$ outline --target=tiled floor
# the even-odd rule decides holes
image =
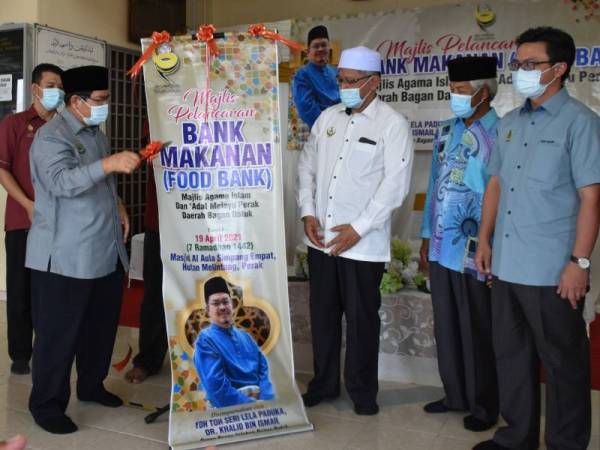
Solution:
[[[426,415],[421,409],[425,402],[440,398],[442,391],[438,388],[382,382],[379,398],[381,413],[374,417],[358,417],[352,411],[350,400],[345,398],[309,409],[308,415],[315,427],[315,431],[300,434],[220,447],[226,450],[256,450],[260,449],[295,450],[389,449],[424,450],[467,450],[481,440],[489,438],[494,432],[472,433],[462,428],[462,414]],[[61,436],[46,433],[34,424],[27,410],[27,402],[31,384],[31,377],[10,375],[6,344],[5,304],[0,301],[0,440],[18,433],[28,436],[29,449],[60,450],[122,450],[142,450],[167,449],[167,415],[162,416],[155,424],[145,424],[146,411],[126,407],[110,409],[72,399],[67,412],[79,426],[79,431],[71,435]],[[112,371],[106,383],[107,388],[131,401],[156,405],[167,404],[170,376],[166,366],[161,373],[136,387],[123,382],[122,373]],[[115,348],[114,361],[122,359],[130,344],[135,347],[137,330],[121,327]],[[600,392],[593,391],[593,437],[589,449],[600,450]],[[299,388],[304,389],[306,376],[298,376]]]

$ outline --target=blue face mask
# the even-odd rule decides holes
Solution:
[[[542,74],[554,67],[554,65],[544,71],[536,70],[526,71],[521,68],[517,71],[513,73],[513,85],[518,94],[522,95],[523,97],[535,99],[543,95],[547,88],[556,78],[555,76],[548,84],[540,84]]]
[[[91,113],[90,117],[82,117],[85,124],[89,126],[96,126],[101,124],[105,122],[108,116],[109,112],[109,108],[108,104],[96,106],[87,104],[91,107]]]
[[[360,95],[360,89],[369,81],[370,77],[365,80],[362,86],[356,88],[352,88],[340,89],[340,98],[342,103],[348,108],[354,109],[360,107],[364,100]]]
[[[473,95],[467,95],[451,93],[450,107],[452,111],[458,118],[462,118],[466,119],[472,116],[477,108],[482,102],[483,100],[476,105],[471,107],[472,98],[479,92],[479,88]]]
[[[43,107],[46,111],[54,111],[59,105],[63,103],[65,92],[59,88],[42,88],[42,97],[37,96]]]

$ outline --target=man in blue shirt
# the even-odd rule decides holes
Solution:
[[[293,99],[301,119],[311,128],[322,111],[331,106],[340,102],[339,89],[336,79],[337,70],[328,64],[330,51],[327,27],[320,25],[310,29],[308,36],[308,63],[297,71],[294,77],[292,87]]]
[[[204,296],[211,325],[200,333],[195,345],[194,362],[206,395],[212,406],[217,408],[255,402],[257,400],[271,400],[275,398],[274,390],[269,378],[268,362],[253,338],[246,332],[234,326],[233,305],[227,283],[222,277],[213,277],[204,283]]]
[[[499,383],[501,413],[507,424],[496,432],[493,439],[477,444],[475,450],[536,449],[539,445],[540,412],[539,359],[543,363],[546,380],[545,442],[548,449],[585,449],[589,446],[591,424],[589,343],[582,314],[583,302],[589,282],[590,258],[597,237],[600,218],[600,118],[582,103],[570,97],[564,86],[575,57],[575,45],[572,37],[563,31],[548,27],[528,29],[518,37],[516,59],[510,63],[515,90],[527,99],[523,105],[508,113],[498,125],[498,144],[488,167],[491,177],[485,193],[476,262],[479,270],[493,274],[492,303],[493,339]],[[493,252],[490,247],[493,233]]]
[[[437,131],[433,146],[431,172],[423,219],[421,258],[424,265],[429,265],[439,370],[445,392],[445,398],[425,405],[425,411],[429,413],[441,413],[449,411],[470,411],[470,415],[464,418],[464,427],[473,431],[482,431],[490,428],[496,423],[498,414],[498,389],[492,345],[490,291],[485,282],[485,275],[476,271],[474,260],[483,194],[488,177],[486,168],[496,142],[498,117],[490,104],[497,92],[496,69],[496,57],[466,57],[452,60],[448,63],[451,96],[450,108],[456,117],[442,122]]]

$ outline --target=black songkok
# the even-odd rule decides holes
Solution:
[[[210,279],[205,282],[204,287],[204,297],[206,304],[208,304],[208,300],[211,295],[218,293],[225,293],[230,295],[230,292],[227,283],[224,278],[218,276]]]
[[[329,39],[328,31],[326,27],[322,25],[318,25],[310,30],[308,34],[308,46],[310,46],[311,42],[315,39],[322,38]]]
[[[496,57],[480,56],[470,56],[452,59],[448,63],[448,70],[449,80],[457,82],[496,78],[497,62]]]
[[[82,66],[70,69],[63,72],[62,79],[65,94],[84,92],[89,92],[99,90],[109,90],[109,77],[108,68],[99,66],[89,65],[87,66]]]

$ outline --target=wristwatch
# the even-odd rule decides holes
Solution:
[[[589,259],[585,257],[577,257],[573,255],[571,255],[570,260],[578,265],[578,267],[584,270],[589,269],[591,264]]]

